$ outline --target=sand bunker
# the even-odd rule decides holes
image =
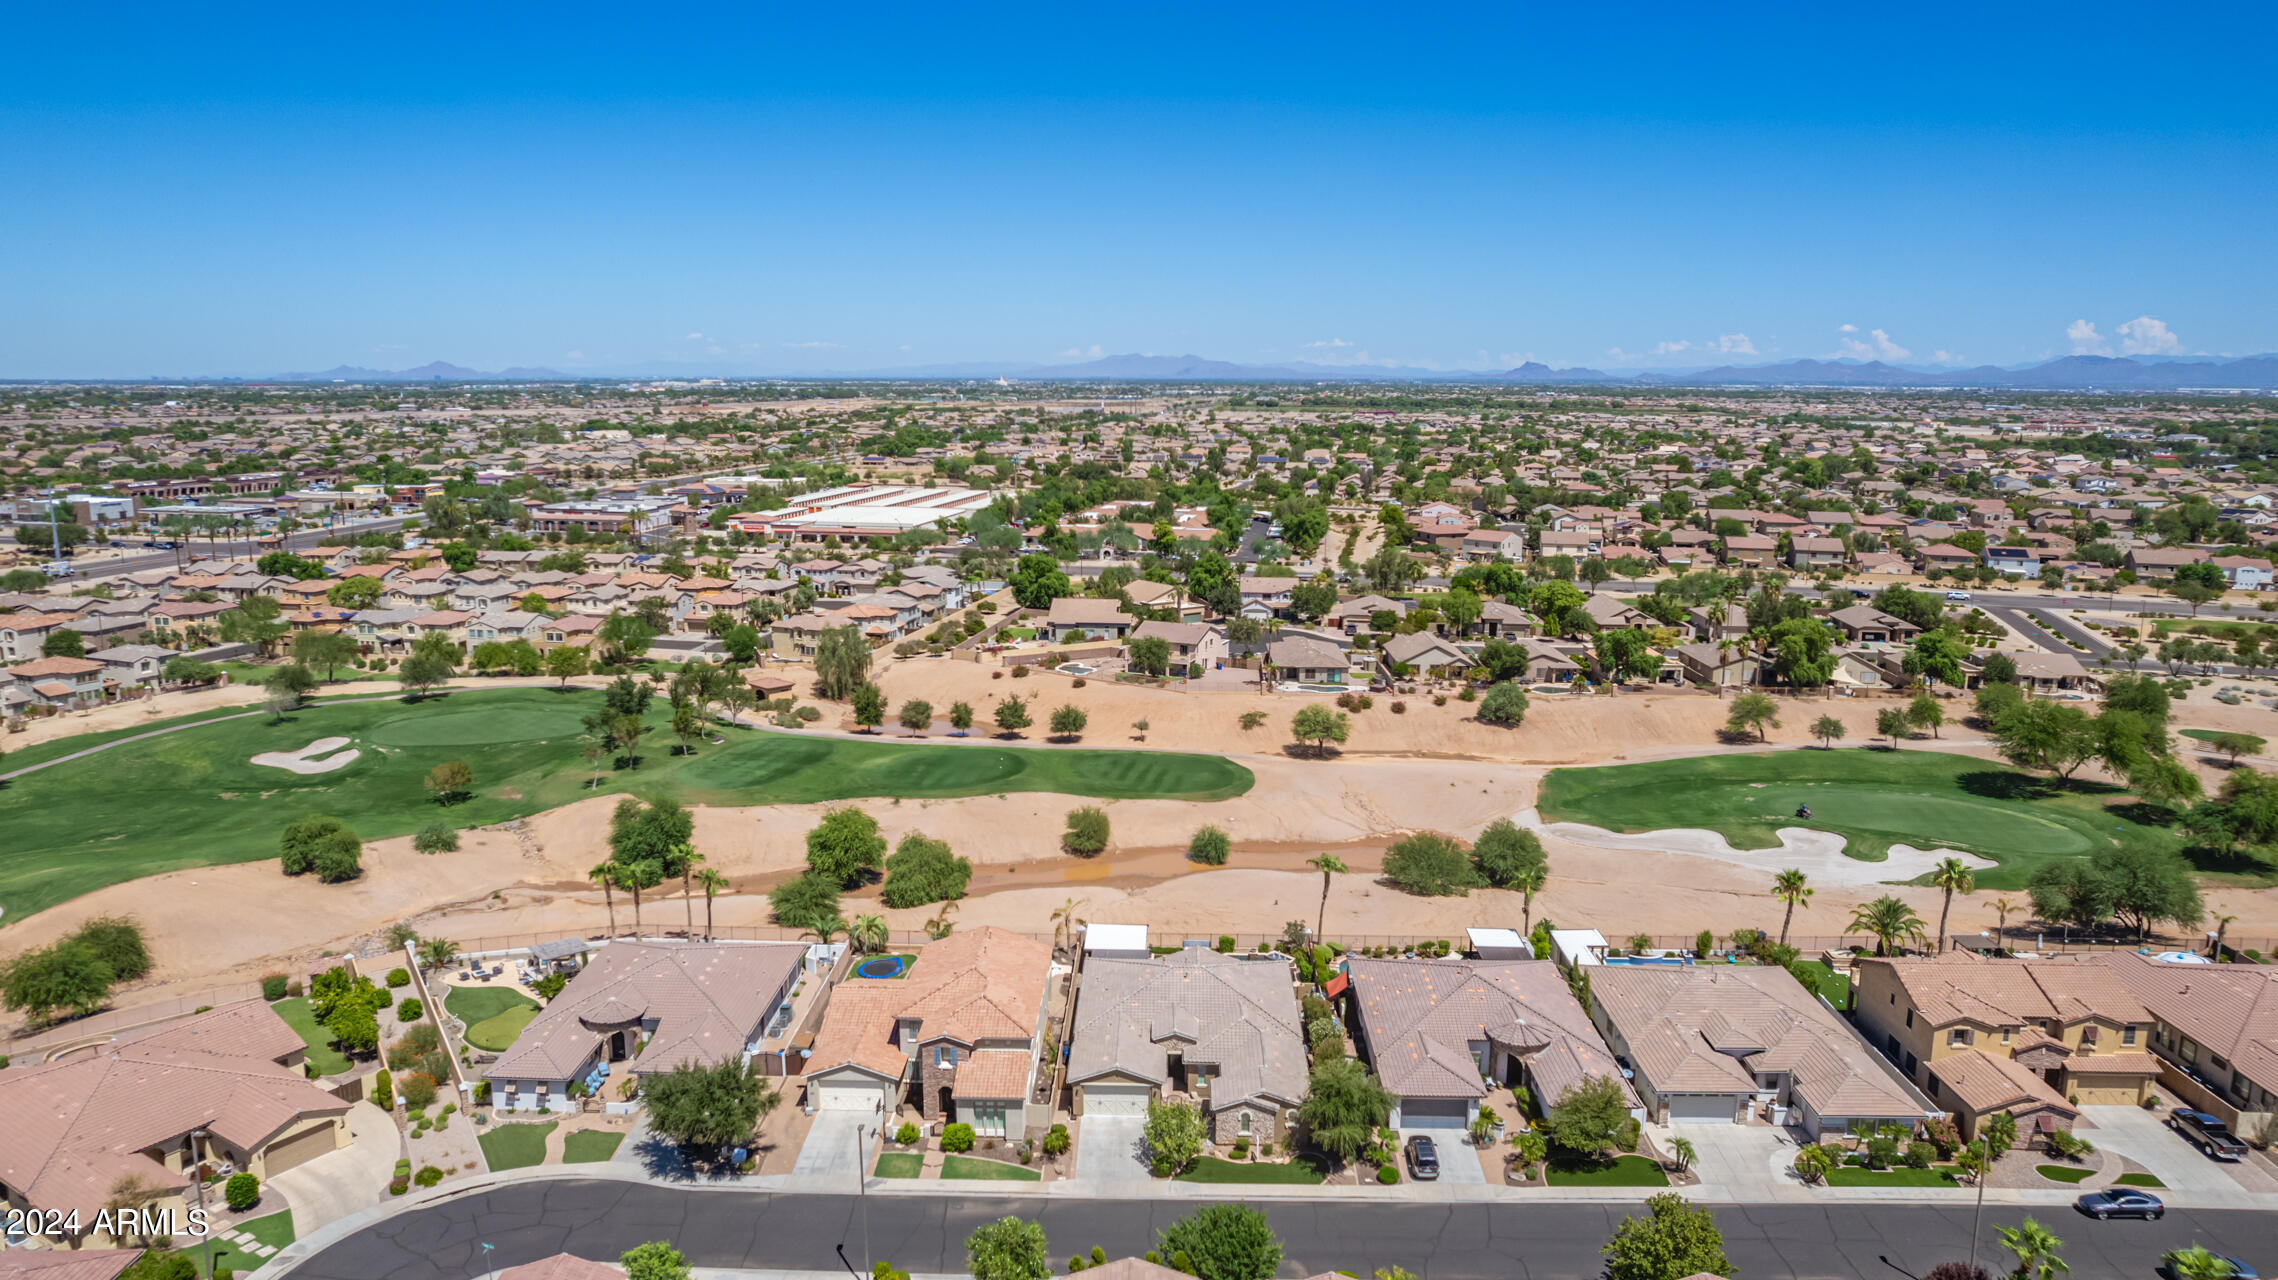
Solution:
[[[1867,861],[1844,854],[1845,838],[1839,834],[1802,827],[1778,827],[1778,847],[1748,850],[1735,849],[1722,834],[1704,829],[1681,828],[1639,833],[1618,833],[1581,823],[1544,823],[1532,807],[1515,817],[1517,824],[1578,844],[1609,849],[1683,853],[1770,871],[1799,867],[1816,883],[1823,885],[1859,885],[1909,881],[1931,871],[1944,857],[1957,857],[1975,870],[1996,866],[1994,861],[1953,849],[1921,849],[1893,842],[1884,861]]]
[[[348,745],[351,739],[343,737],[320,738],[294,753],[270,752],[253,755],[250,762],[257,765],[282,769],[304,775],[322,774],[343,768],[358,759],[361,753],[358,749],[339,750]]]

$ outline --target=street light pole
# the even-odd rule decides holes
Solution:
[[[855,1131],[856,1143],[856,1174],[862,1223],[864,1256],[866,1273],[874,1274],[874,1264],[872,1260],[868,1227],[865,1165],[867,1148],[863,1127],[858,1124]],[[875,1132],[882,1132],[882,1127]]]
[[[203,1162],[202,1150],[209,1135],[207,1130],[195,1129],[189,1134],[192,1143],[190,1176],[196,1190],[197,1206],[202,1218],[204,1209],[203,1198],[204,1179],[199,1175]],[[204,1275],[210,1280],[213,1273],[211,1256],[212,1232],[209,1226],[202,1234],[202,1249],[204,1256]]]

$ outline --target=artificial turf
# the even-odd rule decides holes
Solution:
[[[563,1163],[605,1162],[611,1159],[623,1141],[625,1134],[602,1130],[582,1130],[565,1136]]]
[[[1775,847],[1779,827],[1804,826],[1843,835],[1847,855],[1869,861],[1883,860],[1893,843],[1962,849],[1994,859],[1999,866],[1977,873],[1978,889],[2021,889],[2037,867],[2125,843],[2177,849],[2181,840],[2164,822],[2169,816],[2108,785],[2046,778],[1971,757],[1929,752],[1843,749],[1716,755],[1620,766],[1554,769],[1542,782],[1538,807],[1545,821],[1585,823],[1616,831],[1637,832],[1686,827],[1714,829],[1740,848]],[[2270,865],[2242,857],[2228,866],[2200,868],[2232,873],[2246,883],[2268,882]],[[1793,816],[1802,804],[1813,810],[1807,821]]]
[[[345,1073],[353,1064],[339,1051],[330,1030],[318,1023],[309,1000],[305,997],[293,997],[272,1002],[271,1007],[287,1025],[300,1035],[308,1047],[307,1061],[313,1065],[318,1077]]]
[[[554,1120],[534,1123],[494,1123],[480,1133],[478,1139],[488,1167],[493,1173],[538,1165],[543,1162],[547,1138],[558,1123]]]
[[[2155,1175],[2141,1172],[2131,1172],[2118,1175],[2115,1179],[2115,1184],[2143,1188],[2155,1188],[2164,1189],[2166,1184]]]
[[[446,1010],[466,1024],[466,1040],[475,1048],[493,1052],[505,1052],[542,1007],[535,1001],[510,987],[452,987],[445,999]]]
[[[2085,1167],[2048,1164],[2036,1165],[2036,1172],[2044,1178],[2066,1184],[2077,1184],[2092,1175],[2096,1171]]]
[[[206,723],[159,737],[119,743],[86,759],[70,761],[0,784],[0,920],[12,922],[106,885],[166,871],[276,857],[278,836],[293,821],[319,814],[340,819],[365,840],[408,835],[439,819],[465,829],[546,811],[588,795],[594,771],[580,757],[581,718],[602,704],[598,690],[533,688],[459,691],[418,701],[319,702],[272,721],[265,715]],[[655,698],[637,765],[601,769],[600,791],[667,790],[689,803],[728,806],[804,803],[872,797],[935,798],[1032,791],[1110,798],[1225,799],[1245,793],[1255,781],[1249,770],[1221,757],[1195,754],[867,741],[725,727],[726,742],[683,756],[672,753],[667,700]],[[321,737],[347,737],[363,756],[333,773],[302,775],[249,763],[254,753],[298,750]],[[421,783],[430,768],[455,759],[473,765],[475,794],[445,810],[429,799]]]
[[[237,1243],[216,1238],[211,1243],[210,1255],[205,1242],[195,1242],[184,1249],[201,1275],[210,1275],[221,1270],[243,1274],[268,1262],[275,1254],[265,1257],[256,1255]],[[254,1242],[279,1250],[295,1241],[291,1210],[283,1210],[245,1221],[231,1229],[253,1237]]]
[[[1038,1171],[999,1161],[960,1155],[946,1155],[940,1175],[942,1179],[969,1180],[1040,1181],[1042,1176]]]

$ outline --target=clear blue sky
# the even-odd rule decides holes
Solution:
[[[611,370],[679,362],[763,372],[1130,352],[1498,368],[1524,359],[1615,368],[1874,352],[2003,364],[2079,350],[2253,353],[2278,346],[2278,10],[2268,3],[2175,10],[2140,5],[1796,6],[1288,6],[813,7],[341,5],[37,6],[12,13],[9,69],[0,79],[0,376],[133,376],[454,363]]]

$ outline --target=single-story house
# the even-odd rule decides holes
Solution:
[[[1301,637],[1289,637],[1270,642],[1266,649],[1267,661],[1275,668],[1279,679],[1288,682],[1310,684],[1345,684],[1349,665],[1345,651],[1325,641]]]
[[[1473,657],[1447,639],[1428,632],[1416,632],[1392,637],[1384,645],[1381,652],[1387,677],[1391,675],[1395,664],[1406,666],[1419,674],[1432,675],[1463,671],[1474,664]]]
[[[1177,1094],[1193,1099],[1213,1142],[1229,1143],[1242,1136],[1279,1143],[1295,1121],[1295,1110],[1305,1097],[1309,1057],[1288,963],[1191,948],[1147,959],[1091,959],[1086,966],[1071,1038],[1067,1077],[1078,1116],[1145,1115],[1149,1104]]]
[[[1137,625],[1139,620],[1123,610],[1121,601],[1111,598],[1060,597],[1053,600],[1044,622],[1048,638],[1056,643],[1065,642],[1079,634],[1088,639],[1121,639]]]

